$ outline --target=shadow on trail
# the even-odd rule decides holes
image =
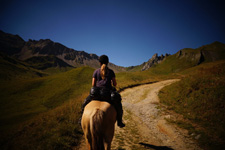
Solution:
[[[149,82],[137,84],[130,85],[126,87],[122,88],[121,87],[118,91],[119,93],[125,90],[126,89],[136,87],[141,85],[152,84],[157,82],[159,81],[151,81],[153,82]]]
[[[160,150],[175,150],[171,148],[166,146],[157,146],[149,144],[143,143],[142,142],[138,144],[145,146],[145,148],[149,149]]]

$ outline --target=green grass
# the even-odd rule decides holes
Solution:
[[[81,129],[76,122],[80,116],[80,106],[86,96],[87,96],[91,86],[91,80],[94,69],[87,67],[76,68],[65,72],[57,73],[51,70],[47,73],[41,72],[32,68],[27,67],[25,64],[12,60],[12,62],[5,61],[4,63],[0,63],[6,72],[1,71],[0,90],[0,116],[1,122],[0,126],[1,136],[1,147],[6,149],[10,147],[20,149],[68,149],[79,144],[82,133]],[[224,116],[219,111],[224,112],[219,108],[224,106],[220,97],[222,92],[224,92],[224,77],[224,70],[222,69],[224,65],[224,61],[211,63],[184,70],[175,74],[173,70],[182,66],[174,62],[168,58],[161,67],[159,66],[146,71],[126,72],[117,73],[116,75],[118,86],[116,87],[120,90],[137,85],[174,78],[180,78],[187,75],[181,82],[173,85],[171,89],[164,89],[160,96],[167,100],[170,108],[178,112],[181,110],[185,117],[193,121],[197,121],[200,125],[204,126],[207,132],[200,132],[207,137],[212,134],[217,140],[222,138],[219,136],[215,136],[218,132],[213,128],[211,132],[207,130],[210,126],[209,121],[214,120],[219,123],[213,116],[218,115],[220,119]],[[215,107],[219,109],[213,109],[211,116],[207,112],[205,115],[202,110],[210,110]],[[197,103],[191,103],[197,99],[205,99]],[[223,130],[223,121],[217,128]],[[190,110],[194,110],[194,113],[187,115]],[[182,103],[177,99],[182,97]],[[183,102],[183,96],[186,96],[185,100]],[[8,73],[11,77],[6,77]],[[209,106],[208,100],[211,102]],[[199,104],[202,108],[198,108]],[[199,117],[199,113],[203,114]],[[218,98],[221,103],[218,103]],[[7,68],[8,65],[12,67]],[[206,122],[206,128],[204,125]]]
[[[79,113],[81,104],[86,96],[87,96],[91,86],[91,80],[94,69],[87,67],[81,67],[66,72],[40,77],[28,76],[25,78],[16,77],[9,80],[1,79],[0,91],[1,91],[0,95],[1,99],[0,104],[0,116],[1,122],[0,126],[1,136],[1,147],[6,148],[13,147],[19,145],[17,149],[35,149],[34,147],[39,147],[36,149],[69,149],[73,146],[79,144],[81,133],[81,128],[78,126],[77,121],[81,114]],[[168,77],[152,76],[149,71],[140,72],[122,73],[116,73],[119,90],[133,85],[156,81],[164,79]],[[61,111],[65,112],[60,115]]]
[[[172,85],[164,88],[159,94],[161,102],[167,104],[168,108],[173,110],[178,113],[183,114],[184,118],[198,124],[202,129],[195,132],[201,132],[202,135],[198,142],[205,148],[208,149],[212,149],[223,147],[225,143],[225,108],[224,110],[225,104],[225,61],[220,61],[218,62],[210,63],[206,63],[199,66],[195,68],[191,68],[189,71],[190,74],[188,75],[179,82]],[[182,72],[185,74],[188,72]]]
[[[144,64],[140,64],[142,65],[134,66],[126,67],[126,71],[132,72],[141,71],[142,67],[143,69]]]
[[[117,88],[119,89],[117,90],[122,90],[128,87],[131,87],[137,85],[149,83],[154,82],[160,81],[173,78],[177,78],[181,77],[177,74],[171,74],[167,75],[163,74],[157,74],[152,72],[152,70],[149,70],[145,71],[129,72],[125,72],[117,73],[116,76],[118,84]]]
[[[86,67],[81,68],[77,68],[67,72],[45,77],[39,78],[32,78],[25,80],[19,79],[21,80],[16,80],[8,82],[9,81],[1,81],[0,92],[1,90],[0,96],[1,98],[0,107],[1,131],[4,130],[31,118],[39,113],[44,112],[61,105],[65,102],[70,99],[75,99],[81,95],[89,90],[91,83],[91,78],[93,69]]]
[[[80,140],[83,134],[81,128],[77,123],[80,116],[80,104],[86,96],[86,93],[76,99],[68,101],[62,105],[58,107],[48,111],[49,112],[42,113],[27,121],[23,123],[13,131],[12,131],[5,136],[4,135],[4,139],[1,139],[1,149],[16,149],[20,150],[29,149],[38,149],[42,150],[59,149],[73,149],[71,148],[80,145]]]
[[[69,71],[75,68],[69,67],[60,67],[62,68],[58,67],[52,67],[50,68],[44,69],[43,72],[48,73],[46,74],[51,75],[56,74]]]
[[[0,144],[3,149],[68,149],[79,144],[80,138],[82,134],[81,129],[77,122],[79,117],[81,116],[80,111],[81,105],[84,99],[88,94],[91,83],[91,77],[94,69],[87,67],[83,67],[81,68],[77,68],[66,72],[44,77],[33,78],[31,77],[27,79],[19,78],[12,81],[10,80],[1,80],[0,93],[1,100],[0,103],[0,121],[1,119],[0,130],[1,134],[0,139]]]

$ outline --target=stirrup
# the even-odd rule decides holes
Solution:
[[[119,126],[121,128],[125,127],[125,124],[122,122],[117,122],[117,126]]]

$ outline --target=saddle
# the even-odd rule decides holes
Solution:
[[[121,101],[121,97],[119,93],[117,92],[115,88],[109,89],[110,88],[100,87],[92,87],[90,91],[90,96],[92,100],[96,100],[105,101],[111,104],[113,104],[117,101]]]

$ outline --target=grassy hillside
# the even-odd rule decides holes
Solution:
[[[183,115],[185,119],[191,121],[191,123],[187,121],[182,121],[178,120],[174,121],[185,127],[189,130],[190,135],[201,135],[198,140],[201,146],[205,149],[224,149],[225,141],[225,91],[225,61],[218,61],[216,62],[206,63],[196,67],[189,69],[181,73],[185,74],[189,73],[189,75],[184,78],[179,82],[172,85],[164,88],[159,94],[161,102],[167,105],[169,109],[174,110],[174,111]]]
[[[214,43],[207,45],[201,47],[196,50],[201,50],[204,56],[205,62],[211,62],[220,60],[224,60],[225,58],[225,44],[218,42],[214,42]]]
[[[33,78],[25,80],[14,80],[11,82],[5,81],[1,81],[0,92],[1,102],[0,109],[1,119],[4,123],[4,126],[9,126],[10,124],[14,124],[30,118],[36,114],[43,112],[56,107],[60,105],[67,100],[77,98],[80,94],[85,92],[89,90],[91,82],[91,77],[93,69],[85,67],[84,68],[80,68],[69,71],[65,73],[61,73],[51,76],[44,77],[40,78]]]
[[[211,62],[225,59],[225,44],[218,42],[214,42],[214,43],[200,47],[196,49],[186,48],[181,50],[175,54],[173,55],[168,56],[163,62],[159,64],[154,66],[150,69],[152,73],[157,74],[165,74],[176,73],[180,72],[189,68],[191,68],[203,63]]]
[[[162,74],[156,74],[151,71],[152,70],[148,70],[146,71],[129,72],[125,72],[117,73],[116,76],[118,83],[117,89],[120,90],[118,91],[125,89],[123,88],[131,87],[136,85],[148,83],[164,80],[174,78],[179,78],[179,75],[174,73],[173,75],[172,73],[168,75]]]
[[[141,70],[143,67],[145,63],[143,63],[143,64],[135,66],[126,67],[126,71],[132,72],[141,71]]]
[[[87,67],[82,67],[64,73],[60,73],[55,75],[43,77],[24,79],[17,79],[10,81],[1,80],[0,91],[1,102],[0,109],[0,117],[1,123],[0,125],[1,139],[5,140],[4,135],[7,135],[13,128],[17,129],[20,124],[24,122],[33,118],[39,114],[53,109],[66,103],[70,100],[74,100],[74,104],[81,106],[81,99],[77,102],[75,101],[85,93],[89,91],[91,83],[91,77],[94,69]],[[52,121],[48,121],[49,123]]]
[[[30,67],[25,63],[12,58],[2,53],[0,53],[0,81],[12,80],[17,79],[25,79],[37,77],[44,76],[48,75],[47,74],[41,71]]]
[[[41,70],[45,70],[49,68],[54,68],[56,67],[60,69],[69,70],[73,68],[75,68],[71,66],[55,56],[51,55],[53,56],[44,56],[32,57],[24,61],[27,62],[31,67]]]

